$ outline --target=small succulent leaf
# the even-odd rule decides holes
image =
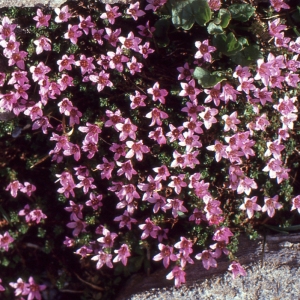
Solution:
[[[217,25],[213,22],[210,22],[207,28],[208,33],[214,35],[214,34],[218,34],[223,33],[223,30],[221,26]]]
[[[216,73],[211,73],[204,69],[200,67],[196,67],[196,68],[193,75],[198,81],[199,84],[204,88],[209,88],[213,87],[218,83],[226,79],[215,72]]]
[[[213,45],[222,53],[228,56],[234,55],[239,52],[243,49],[243,47],[238,41],[232,32],[230,32],[226,37],[226,34],[219,34],[214,36],[213,41]]]
[[[221,28],[225,28],[229,25],[231,18],[231,16],[230,11],[229,11],[226,9],[220,9],[218,15],[218,17],[221,21],[219,25],[223,27]]]

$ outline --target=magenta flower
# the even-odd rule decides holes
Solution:
[[[9,58],[8,63],[9,66],[12,66],[16,64],[18,68],[24,70],[25,68],[24,58],[26,57],[28,53],[24,51],[16,51],[18,52],[14,52]]]
[[[92,28],[91,30],[94,41],[95,39],[99,45],[103,45],[102,34],[103,36],[104,29],[97,30],[97,29]]]
[[[106,4],[105,8],[106,12],[101,14],[100,17],[102,19],[108,19],[109,23],[113,25],[115,23],[115,19],[120,16],[123,15],[119,12],[118,11],[119,7],[117,6],[112,7],[108,4]]]
[[[112,248],[113,246],[114,240],[118,235],[116,233],[112,233],[108,230],[105,227],[102,234],[104,235],[104,237],[98,238],[97,241],[101,244],[103,248]]]
[[[173,247],[167,246],[163,245],[165,244],[160,243],[158,246],[158,247],[161,252],[153,257],[153,260],[156,261],[163,260],[163,264],[165,268],[168,268],[170,261],[170,260],[175,261],[177,261],[178,258],[177,257],[174,253],[173,255]]]
[[[25,209],[20,210],[18,214],[20,216],[25,216],[25,220],[28,224],[31,220],[30,213],[30,207],[27,203],[24,208]]]
[[[72,222],[66,224],[68,225],[65,225],[69,228],[74,229],[72,233],[74,237],[77,237],[80,233],[81,232],[86,232],[85,228],[89,225],[87,223],[80,220],[81,219],[75,218],[77,219]]]
[[[163,131],[162,127],[158,127],[153,131],[149,132],[148,138],[149,136],[149,138],[154,140],[160,145],[162,145],[167,143],[166,138],[163,133]]]
[[[102,170],[101,174],[101,178],[104,179],[104,178],[109,179],[112,177],[112,174],[111,174],[114,168],[115,164],[114,162],[109,162],[104,156],[103,159],[104,164],[100,164],[95,167],[99,170]]]
[[[68,5],[66,5],[61,8],[61,9],[57,7],[54,10],[57,15],[57,16],[54,21],[57,23],[67,22],[69,18],[70,16],[71,18],[71,14],[68,11]]]
[[[98,210],[100,206],[101,208],[103,205],[102,201],[103,197],[100,193],[100,195],[95,195],[94,193],[90,193],[90,200],[89,200],[85,202],[86,206],[92,206],[93,210]]]
[[[81,182],[76,185],[76,188],[80,188],[83,187],[84,194],[87,194],[89,190],[90,189],[94,189],[97,187],[93,184],[94,180],[92,177],[85,177],[80,175],[76,177],[80,180],[80,181]]]
[[[167,119],[169,117],[167,113],[164,112],[157,108],[153,108],[152,111],[145,115],[147,116],[144,117],[148,118],[152,118],[152,121],[150,125],[148,126],[152,126],[156,124],[160,126],[162,125],[161,118],[163,119]]]
[[[255,197],[249,198],[245,197],[244,200],[244,204],[242,204],[239,208],[242,210],[246,210],[249,219],[251,219],[254,215],[254,211],[261,211],[261,209],[262,209],[260,205],[256,204],[257,198],[257,196],[253,196]]]
[[[11,24],[12,21],[6,16],[4,16],[2,20],[2,25],[0,25],[0,36],[2,40],[4,40],[10,38],[11,36],[15,36],[14,29],[18,26],[15,24]]]
[[[96,268],[98,269],[102,268],[103,265],[105,265],[110,268],[113,268],[113,265],[111,261],[113,255],[105,253],[104,251],[100,250],[99,252],[98,250],[98,255],[92,257],[91,260],[96,261],[97,261]]]
[[[297,209],[299,214],[300,212],[300,195],[297,196],[292,199],[292,205],[293,203],[291,210],[291,211]]]
[[[73,247],[75,244],[75,240],[68,237],[65,237],[65,239],[63,243],[66,247]]]
[[[155,27],[150,27],[149,22],[148,20],[145,25],[147,26],[140,25],[136,27],[141,31],[137,32],[142,36],[150,38],[152,38],[153,34],[151,34],[155,31]],[[148,44],[149,47],[149,42],[147,42],[145,43]]]
[[[178,77],[178,80],[183,80],[185,79],[187,81],[191,80],[192,74],[193,76],[194,69],[190,69],[190,68],[187,62],[186,62],[183,67],[178,67],[177,69],[180,73]]]
[[[175,278],[175,287],[180,287],[182,283],[185,283],[185,276],[186,274],[181,267],[175,266],[169,274],[167,274],[166,279],[171,280],[174,278]]]
[[[211,46],[209,46],[209,42],[210,41],[206,40],[202,42],[199,41],[195,42],[195,45],[198,49],[194,57],[197,59],[202,58],[204,61],[211,62],[212,58],[210,53],[214,52],[216,49],[215,47]]]
[[[114,47],[116,47],[116,43],[120,40],[118,40],[118,36],[120,35],[121,31],[121,29],[119,28],[114,31],[111,31],[113,30],[109,28],[105,28],[106,33],[108,33],[103,37]]]
[[[127,264],[128,257],[132,256],[131,255],[128,247],[127,244],[123,244],[119,250],[115,250],[113,251],[118,254],[117,255],[113,260],[113,262],[123,261],[122,262],[125,267]]]
[[[68,24],[68,32],[64,34],[64,38],[66,39],[70,39],[71,43],[76,44],[77,44],[78,36],[79,38],[82,34],[82,31],[78,30],[78,25],[74,25]]]
[[[145,12],[139,9],[139,7],[140,3],[138,2],[135,3],[133,4],[134,3],[130,4],[130,5],[126,12],[128,14],[132,16],[135,21],[139,20],[138,19],[138,17],[145,15]]]
[[[0,233],[0,248],[2,248],[6,251],[8,251],[9,246],[14,240],[15,239],[10,236],[9,232],[6,231],[3,236]]]
[[[179,194],[180,194],[181,190],[182,187],[186,187],[187,185],[186,181],[185,183],[184,180],[185,174],[180,174],[177,176],[171,176],[172,181],[168,184],[169,187],[173,187],[176,193]]]
[[[204,125],[206,128],[207,129],[211,128],[212,124],[217,122],[216,118],[214,116],[218,114],[218,110],[214,108],[206,107],[204,111],[199,114],[199,115],[204,121]]]
[[[202,263],[204,268],[208,270],[211,266],[212,267],[216,268],[217,266],[217,262],[216,262],[214,253],[209,250],[205,250],[198,254],[194,257],[199,260],[202,259]]]
[[[33,20],[37,21],[36,27],[38,28],[43,26],[48,27],[49,25],[49,23],[48,23],[51,18],[51,15],[44,15],[42,11],[39,9],[37,9],[37,16],[34,17]]]
[[[71,212],[70,219],[71,221],[75,221],[83,218],[82,209],[83,209],[83,205],[81,204],[77,204],[70,200],[69,203],[72,206],[68,207],[65,207],[64,209],[69,212]]]
[[[159,84],[157,81],[152,88],[147,89],[148,94],[154,95],[153,96],[152,98],[154,102],[155,101],[159,100],[162,104],[165,104],[165,96],[169,95],[168,94],[167,90],[163,89],[159,89]]]
[[[179,93],[179,96],[183,96],[184,97],[188,96],[191,101],[195,100],[197,95],[202,91],[202,90],[195,88],[195,80],[193,79],[186,83],[180,83],[183,90]]]
[[[117,130],[121,132],[119,137],[120,141],[124,141],[125,140],[129,137],[134,140],[136,139],[136,133],[135,133],[137,130],[137,126],[132,124],[129,118],[126,118],[124,124],[120,123],[116,124],[116,126]]]
[[[226,245],[227,244],[229,243],[229,238],[234,235],[233,234],[228,227],[222,227],[218,229],[217,229],[214,234],[212,239],[215,241],[220,242],[224,241]]]
[[[148,218],[145,220],[146,224],[143,224],[139,225],[139,228],[144,231],[143,232],[141,236],[141,238],[142,240],[147,238],[149,235],[153,238],[157,238],[158,232],[161,228],[159,226],[155,225],[153,221],[150,220],[150,218]]]
[[[228,270],[232,271],[232,275],[233,279],[234,279],[240,275],[245,276],[247,275],[246,271],[244,269],[240,264],[235,261],[233,261],[229,267]]]
[[[131,218],[129,213],[130,212],[126,211],[122,214],[124,215],[119,216],[114,218],[114,221],[120,222],[119,224],[119,228],[123,228],[125,225],[130,231],[131,229],[131,223],[137,223],[137,220],[133,218]]]
[[[278,201],[279,196],[277,195],[276,194],[273,198],[265,197],[264,198],[265,204],[262,208],[262,212],[266,212],[266,210],[268,214],[271,218],[273,217],[275,213],[275,209],[281,209],[283,207]]]
[[[272,7],[273,7],[276,12],[278,12],[282,9],[290,9],[290,6],[283,1],[285,0],[270,0],[270,3]]]

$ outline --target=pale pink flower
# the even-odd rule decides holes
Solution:
[[[75,240],[70,238],[66,236],[64,241],[63,244],[67,247],[73,247],[75,244]]]
[[[114,47],[116,47],[116,43],[118,42],[118,36],[120,35],[121,31],[121,29],[119,28],[114,31],[113,31],[109,28],[105,28],[106,33],[108,33],[103,37]]]
[[[40,37],[40,38],[34,41],[34,43],[37,47],[36,48],[36,53],[39,54],[43,52],[44,50],[47,51],[51,51],[51,41],[50,39],[43,36]]]
[[[98,75],[89,75],[89,79],[93,82],[97,83],[97,88],[98,92],[102,91],[105,87],[105,86],[112,87],[113,85],[113,84],[109,79],[110,75],[109,73],[105,73],[105,71],[101,71]]]
[[[91,63],[95,59],[92,57],[85,58],[87,57],[83,54],[80,55],[80,60],[78,61],[76,61],[75,65],[80,67],[81,71],[81,74],[84,75],[86,73],[90,74],[95,68],[95,65]]]
[[[70,70],[72,69],[71,65],[74,64],[75,64],[74,56],[73,54],[68,57],[65,53],[62,57],[62,59],[57,61],[57,63],[59,66],[59,72],[62,72],[64,70]]]
[[[210,184],[203,181],[205,180],[201,180],[200,182],[197,181],[193,183],[193,186],[195,194],[200,198],[202,198],[207,195],[207,196],[211,196],[209,190],[208,191],[209,185]],[[192,176],[191,175],[190,179],[192,178],[191,182],[192,184],[193,180]]]
[[[106,4],[105,8],[106,12],[101,14],[100,17],[102,19],[108,19],[109,23],[113,25],[115,23],[115,19],[120,16],[123,15],[119,12],[118,11],[119,7],[117,6],[112,7],[108,4]]]
[[[110,162],[104,157],[102,158],[104,163],[102,164],[97,165],[96,167],[98,170],[102,170],[101,175],[101,179],[105,179],[103,178],[110,179],[112,176],[112,174],[111,174],[114,168],[115,164],[114,162]]]
[[[116,126],[117,130],[121,132],[119,137],[120,141],[124,141],[125,140],[129,137],[134,140],[136,139],[136,135],[137,127],[136,125],[132,124],[129,118],[126,118],[124,123],[125,124],[121,123],[116,124]]]
[[[204,268],[208,270],[211,266],[212,267],[216,268],[217,266],[217,262],[216,262],[214,253],[209,250],[203,250],[202,253],[197,254],[195,257],[198,260],[202,259],[202,263]]]
[[[31,74],[32,72],[32,77],[35,82],[40,80],[44,79],[45,75],[52,70],[42,62],[41,62],[35,67],[36,66],[31,66],[30,69]]]
[[[166,134],[167,137],[169,137],[169,141],[171,142],[175,142],[173,141],[180,139],[181,136],[182,138],[182,134],[181,133],[184,129],[184,127],[182,126],[180,126],[177,128],[171,124],[169,124],[169,127],[171,131]]]
[[[140,2],[139,4],[139,2],[135,2],[135,3],[130,4],[129,8],[127,9],[126,13],[132,16],[135,21],[139,20],[138,19],[138,17],[140,17],[146,14],[145,13],[144,11],[139,9]]]
[[[243,79],[247,79],[253,75],[249,72],[249,67],[243,67],[239,65],[235,68],[235,73],[234,71],[233,76],[234,78]]]
[[[183,213],[188,212],[188,211],[185,206],[183,206],[184,201],[182,201],[178,199],[167,199],[167,203],[168,202],[164,207],[166,209],[172,209],[172,214],[174,218],[177,218],[178,216],[178,212],[181,213]]]
[[[152,98],[154,102],[155,101],[159,100],[162,104],[165,104],[165,96],[169,95],[168,94],[168,91],[164,89],[159,89],[159,84],[157,81],[152,88],[147,89],[148,94],[154,95],[153,96]]]
[[[180,287],[182,283],[185,283],[185,276],[186,274],[181,267],[175,266],[169,274],[167,274],[166,279],[170,280],[174,278],[175,278],[175,287]]]
[[[97,241],[101,244],[103,248],[112,248],[114,243],[115,237],[116,239],[118,235],[116,233],[112,233],[108,230],[105,227],[102,234],[104,235],[104,237],[98,238]]]
[[[222,92],[219,96],[220,100],[224,101],[226,105],[226,102],[227,104],[229,100],[230,101],[236,102],[237,98],[237,95],[240,94],[242,94],[236,90],[233,86],[227,83],[222,87]]]
[[[178,249],[182,252],[183,256],[188,257],[193,251],[192,247],[193,245],[192,241],[187,239],[184,237],[180,237],[180,241],[175,244],[174,247]]]
[[[119,131],[118,130],[116,127],[117,124],[120,123],[124,123],[125,119],[121,117],[121,113],[120,110],[116,110],[115,112],[109,111],[111,110],[106,110],[106,116],[110,119],[106,121],[104,125],[105,127],[109,127],[113,126],[115,130]]]
[[[177,69],[180,73],[178,77],[178,80],[183,80],[185,79],[187,81],[191,80],[192,74],[193,76],[194,69],[190,69],[189,64],[186,62],[183,67],[178,67]]]
[[[132,176],[137,174],[136,170],[134,170],[132,164],[131,160],[125,161],[127,162],[122,163],[118,161],[116,162],[119,167],[122,167],[117,171],[117,175],[120,176],[124,174],[125,174],[125,177],[129,180],[131,180]]]
[[[135,155],[137,160],[140,161],[144,160],[143,159],[143,153],[149,153],[150,151],[149,147],[145,145],[143,145],[143,140],[135,142],[131,141],[127,141],[126,144],[130,149],[127,153],[125,157],[126,158],[130,158],[134,156]]]
[[[291,211],[297,209],[299,214],[300,212],[300,195],[297,196],[292,199],[292,205],[293,203],[291,210]]]
[[[141,70],[143,66],[143,64],[139,62],[137,62],[137,59],[133,56],[131,60],[132,61],[127,62],[127,66],[132,76],[133,75],[136,73],[142,72],[141,71]]]
[[[177,167],[178,165],[181,168],[185,168],[186,164],[185,155],[180,154],[176,149],[173,153],[173,157],[174,159],[171,164],[170,166],[173,168]]]
[[[234,261],[233,261],[229,267],[228,270],[232,271],[232,275],[233,279],[234,279],[239,276],[241,275],[242,276],[246,276],[247,274],[243,267],[238,263]]]
[[[114,218],[114,221],[119,222],[119,228],[123,228],[125,225],[130,231],[131,229],[131,224],[133,223],[137,223],[137,220],[133,218],[131,218],[129,213],[130,212],[126,211],[122,215]]]
[[[0,25],[0,36],[2,40],[4,40],[10,38],[11,36],[15,36],[14,30],[17,26],[17,24],[10,24],[13,22],[6,16],[5,15],[2,19],[2,25]]]
[[[237,193],[239,194],[246,193],[248,196],[251,193],[252,189],[257,189],[257,185],[254,179],[244,176],[239,180],[239,181],[237,189]]]
[[[273,142],[267,142],[267,150],[264,155],[264,156],[268,156],[266,157],[273,155],[274,158],[277,159],[281,159],[281,152],[284,148],[285,150],[285,146],[280,144],[280,139],[279,141],[278,139]]]
[[[184,132],[179,138],[180,142],[178,144],[181,146],[186,147],[186,152],[189,153],[193,150],[194,147],[199,148],[203,147],[202,146],[202,144],[199,140],[199,136],[194,134],[193,132]]]
[[[98,255],[92,257],[91,260],[96,261],[97,261],[96,268],[99,269],[104,265],[105,265],[110,268],[113,268],[113,265],[111,261],[112,257],[112,255],[104,252],[105,251],[100,250],[99,252],[98,250]]]
[[[66,156],[71,156],[73,155],[75,160],[78,161],[80,159],[81,155],[81,153],[79,145],[71,143],[72,142],[68,142],[67,148],[63,151],[63,154]]]
[[[82,232],[86,232],[85,228],[89,225],[87,223],[80,220],[81,219],[76,218],[76,220],[72,222],[66,224],[67,227],[73,229],[74,229],[72,233],[74,237],[76,237]]]
[[[83,31],[87,36],[89,32],[89,29],[95,27],[95,25],[91,20],[91,16],[89,16],[85,18],[84,18],[81,16],[79,16],[80,22],[78,27],[83,30]]]
[[[230,116],[226,115],[223,115],[222,118],[225,122],[224,130],[225,132],[230,130],[231,128],[234,132],[237,131],[237,127],[236,124],[238,124],[242,122],[238,119],[237,118],[237,113],[235,110]]]
[[[57,7],[54,9],[56,14],[58,15],[56,16],[54,21],[57,23],[67,22],[69,18],[70,16],[71,18],[71,14],[68,11],[68,5],[66,5],[61,8],[61,9]]]
[[[156,124],[160,126],[162,125],[161,117],[163,119],[167,119],[169,117],[168,114],[161,110],[157,108],[153,108],[152,111],[145,115],[147,116],[144,117],[148,118],[152,118],[152,121],[150,125],[148,126],[152,126]]]
[[[152,38],[153,34],[151,34],[155,31],[155,27],[150,27],[149,23],[149,19],[145,25],[147,26],[140,25],[136,27],[141,31],[137,32],[142,36],[150,38]],[[149,42],[146,42],[145,45],[147,44],[149,48]],[[153,51],[151,53],[155,51],[153,49]],[[144,58],[146,58],[145,56]]]
[[[39,224],[42,219],[46,219],[48,217],[41,211],[43,210],[37,209],[34,210],[29,213],[29,214],[31,221],[35,221],[37,225],[38,224]]]
[[[281,19],[279,18],[278,18],[272,21],[270,21],[268,22],[269,30],[269,34],[272,36],[276,37],[280,37],[281,31],[287,29],[287,26],[282,24],[280,24]]]
[[[229,238],[233,236],[233,234],[228,227],[221,227],[215,231],[212,239],[215,241],[220,242],[224,241],[226,245],[227,244],[229,243]]]
[[[49,25],[49,23],[48,23],[51,18],[51,15],[44,15],[42,11],[40,10],[42,9],[37,9],[37,16],[34,17],[33,20],[37,21],[36,28],[42,27],[43,26],[48,27]]]
[[[36,284],[32,276],[30,276],[28,282],[29,282],[28,286],[29,290],[28,298],[26,299],[30,300],[34,299],[41,300],[42,298],[41,293],[39,293],[47,288],[47,286],[45,285],[40,285]]]
[[[145,105],[144,100],[148,97],[144,95],[141,95],[139,91],[135,91],[135,95],[130,95],[131,104],[130,105],[131,109],[134,109],[138,107],[146,106],[146,103]]]
[[[28,182],[24,182],[24,187],[23,185],[20,189],[21,192],[25,193],[30,197],[32,193],[32,192],[36,190],[36,186],[32,184],[31,184]]]
[[[22,188],[23,186],[24,185],[20,184],[18,180],[14,180],[16,181],[12,181],[6,188],[6,191],[10,190],[11,195],[15,198],[17,195],[18,190]]]
[[[10,286],[15,289],[15,293],[14,291],[15,296],[26,295],[28,295],[30,290],[29,289],[29,284],[24,282],[21,278],[18,278],[17,282],[16,283],[12,282],[9,283]]]
[[[167,177],[171,176],[170,175],[170,174],[167,167],[164,164],[163,166],[154,168],[152,169],[157,173],[158,173],[155,178],[155,179],[160,181],[161,180],[167,180]]]
[[[216,118],[214,116],[218,114],[218,110],[214,108],[206,107],[205,106],[205,110],[198,115],[204,120],[204,125],[206,128],[207,129],[211,128],[212,124],[217,122]]]
[[[117,253],[117,255],[113,260],[113,262],[116,262],[121,261],[125,267],[127,264],[128,257],[130,257],[131,256],[128,245],[127,244],[123,244],[119,250],[114,250],[114,253]]]
[[[142,240],[147,238],[149,235],[153,238],[157,238],[158,232],[161,228],[159,226],[155,225],[155,223],[148,218],[145,220],[146,224],[143,224],[139,225],[139,228],[144,231],[143,232],[141,236],[141,238]]]
[[[245,197],[244,199],[244,203],[239,207],[241,210],[246,210],[249,219],[251,219],[254,215],[254,211],[261,211],[261,206],[256,203],[257,199],[257,196],[253,196],[255,197],[249,198]]]
[[[181,190],[182,187],[186,187],[187,185],[186,181],[185,183],[184,180],[185,174],[180,174],[177,176],[171,176],[172,181],[168,184],[169,187],[173,187],[176,193],[179,194],[180,194]]]
[[[273,102],[272,96],[272,92],[268,92],[268,88],[266,87],[265,87],[261,89],[257,88],[254,90],[253,95],[260,101],[262,105],[265,105],[267,101],[268,102]]]
[[[271,218],[273,217],[275,213],[275,209],[281,209],[283,207],[278,201],[279,196],[277,195],[276,194],[273,198],[265,197],[264,198],[265,204],[262,208],[262,212],[266,212],[266,210],[268,214]]]
[[[204,110],[204,107],[202,105],[198,105],[197,99],[196,99],[192,102],[188,102],[186,103],[186,107],[182,108],[181,111],[186,112],[190,118],[194,121],[196,121],[199,114],[198,114],[199,112]]]
[[[149,138],[154,140],[160,145],[162,145],[167,143],[166,138],[163,133],[163,131],[162,127],[158,127],[153,131],[149,132],[148,138],[149,136]]]
[[[184,97],[188,96],[191,101],[195,100],[197,95],[203,90],[195,88],[195,80],[193,79],[186,83],[180,83],[183,90],[179,93],[179,96],[183,96]]]
[[[264,59],[258,59],[257,62],[257,73],[255,77],[253,78],[256,80],[261,80],[266,87],[269,83],[269,79],[271,75],[271,67],[270,69],[271,63],[264,63]]]
[[[199,41],[195,42],[195,45],[198,49],[194,57],[197,59],[202,58],[204,61],[211,62],[212,58],[210,53],[214,52],[216,49],[215,47],[211,46],[209,46],[209,42],[210,41],[206,40],[202,42]]]
[[[123,55],[123,52],[121,48],[119,47],[117,47],[115,53],[111,51],[108,51],[107,54],[110,60],[109,62],[109,66],[111,69],[115,69],[119,71],[121,74],[123,71],[123,63],[129,61],[129,59],[127,56]]]
[[[163,264],[165,268],[168,268],[170,261],[170,260],[175,261],[177,261],[178,258],[177,257],[174,253],[173,255],[173,247],[167,246],[163,245],[165,244],[160,243],[158,246],[158,247],[161,252],[153,257],[153,260],[156,261],[163,260]]]
[[[254,80],[253,78],[239,78],[240,84],[236,89],[238,90],[236,91],[243,91],[247,94],[251,93],[249,92],[255,90],[255,88],[256,88],[254,84],[252,84]]]
[[[77,129],[80,131],[86,133],[85,140],[95,142],[93,143],[98,143],[98,137],[101,132],[101,130],[98,125],[87,122],[86,125],[87,126],[81,126]]]
[[[6,251],[8,251],[9,246],[14,240],[15,239],[11,237],[8,231],[6,231],[3,236],[0,233],[0,248],[2,248]]]
[[[25,65],[24,60],[28,53],[24,51],[16,51],[18,52],[14,52],[9,58],[8,63],[9,66],[12,66],[16,64],[18,68],[22,69],[23,70],[25,69]]]

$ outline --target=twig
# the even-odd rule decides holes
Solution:
[[[86,281],[79,277],[79,275],[75,273],[76,277],[82,282],[97,290],[102,291],[106,290],[105,289],[101,287],[99,287]]]

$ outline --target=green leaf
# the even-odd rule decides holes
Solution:
[[[226,37],[226,34],[219,34],[214,36],[213,40],[213,44],[217,49],[219,51],[228,56],[234,55],[239,52],[243,49],[243,47],[238,41],[232,32],[230,32]]]
[[[168,31],[171,24],[171,23],[170,19],[159,19],[154,25],[155,29],[154,34],[156,41],[159,47],[165,47],[168,45],[170,41],[168,37]]]
[[[218,34],[223,33],[223,30],[221,26],[217,25],[213,22],[210,22],[207,28],[208,33],[214,35],[214,34]]]
[[[255,45],[251,45],[246,47],[241,51],[231,57],[232,61],[239,65],[244,66],[248,66],[256,62],[258,59],[263,57],[259,48],[259,46]]]
[[[200,67],[196,67],[196,68],[193,75],[194,77],[194,78],[198,79],[198,83],[204,88],[209,88],[213,87],[218,83],[226,79],[215,72],[211,73],[204,69]]]
[[[220,9],[218,14],[218,18],[221,20],[220,25],[221,26],[223,27],[221,28],[226,28],[228,26],[231,19],[231,15],[229,11],[226,9]]]
[[[193,26],[194,22],[197,22],[200,26],[204,26],[211,18],[211,11],[206,0],[170,0],[170,2],[172,13],[172,22],[176,28],[182,27],[183,29],[188,30]]]
[[[232,19],[234,19],[238,21],[244,22],[248,21],[250,17],[254,14],[255,10],[255,8],[249,4],[234,4],[230,6],[228,8],[231,14]]]

